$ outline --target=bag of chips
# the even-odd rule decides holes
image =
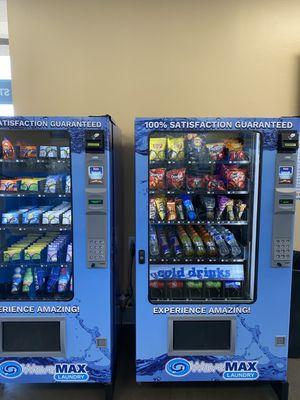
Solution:
[[[226,149],[227,147],[228,153],[228,157],[230,161],[241,161],[248,160],[248,155],[244,152],[243,147],[243,143],[239,140],[241,139],[225,139],[224,142]]]
[[[246,187],[246,183],[247,173],[246,169],[242,168],[240,168],[234,165],[229,165],[231,166],[223,166],[224,177],[225,177],[227,184],[227,189],[230,190],[244,190]]]
[[[150,161],[161,161],[165,160],[166,144],[166,138],[164,137],[161,138],[151,137],[149,141],[149,157]]]
[[[154,169],[150,169],[149,174],[149,188],[153,190],[161,190],[165,189],[165,175],[166,171],[165,168],[158,168]]]
[[[204,177],[202,176],[195,176],[187,175],[186,180],[186,185],[189,190],[193,190],[205,188],[206,187],[206,183]]]
[[[210,160],[214,161],[223,160],[225,157],[225,147],[223,142],[217,142],[215,143],[207,143],[206,145],[208,149],[209,153]]]
[[[167,141],[168,147],[167,154],[168,152],[168,160],[179,161],[184,160],[185,155],[184,150],[184,138],[182,137],[168,137]]]
[[[207,156],[207,149],[205,145],[205,140],[198,134],[194,133],[190,133],[186,135],[187,143],[187,154],[190,160],[194,160],[198,161],[206,156]]]
[[[177,189],[179,190],[184,188],[185,184],[185,177],[186,169],[184,168],[178,168],[180,169],[175,169],[167,171],[166,176],[167,183],[167,187],[170,189]]]

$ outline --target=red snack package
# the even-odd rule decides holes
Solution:
[[[229,151],[229,160],[232,161],[243,161],[248,160],[248,157],[244,151],[242,150],[238,151],[233,150]]]
[[[186,169],[184,168],[178,168],[180,169],[175,169],[167,171],[166,176],[167,183],[167,187],[170,189],[182,189],[184,188],[185,178]]]
[[[225,148],[224,143],[220,142],[215,142],[217,143],[207,143],[206,146],[208,148],[210,159],[213,161],[223,160],[225,155]]]
[[[191,190],[205,188],[206,186],[205,178],[202,176],[194,176],[188,175],[186,178],[186,182],[187,188]]]
[[[226,190],[225,185],[222,179],[217,175],[206,175],[205,177],[206,185],[207,189],[211,191],[224,191]]]
[[[225,174],[224,173],[227,183],[227,189],[230,190],[243,190],[246,188],[246,184],[247,172],[245,169],[236,167],[237,166],[226,166],[224,170]]]
[[[160,190],[165,189],[165,176],[166,172],[165,168],[159,168],[155,169],[150,169],[149,174],[149,188],[153,190]]]

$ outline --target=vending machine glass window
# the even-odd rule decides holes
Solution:
[[[1,245],[0,264],[0,299],[4,301],[9,300],[37,300],[41,301],[54,300],[71,300],[73,296],[73,262],[72,239],[72,206],[71,183],[70,139],[68,133],[63,131],[7,131],[1,130],[2,153],[0,159],[0,241]]]
[[[171,302],[179,303],[253,301],[255,294],[257,210],[259,186],[260,133],[236,131],[217,131],[204,133],[173,132],[169,133],[153,132],[149,135],[148,150],[149,188],[149,300],[154,303]]]

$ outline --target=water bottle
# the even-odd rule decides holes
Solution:
[[[207,227],[208,231],[209,231],[218,247],[220,256],[223,257],[225,257],[229,255],[230,253],[230,251],[224,240],[222,236],[216,229],[211,227]]]
[[[222,232],[222,236],[223,236],[226,243],[230,246],[232,255],[234,257],[236,257],[241,254],[241,249],[236,240],[232,232],[227,229],[223,228]]]
[[[159,249],[158,240],[157,236],[156,231],[153,225],[150,225],[150,255],[154,257],[159,255]]]

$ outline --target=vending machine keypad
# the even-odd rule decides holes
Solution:
[[[272,267],[291,267],[292,262],[294,221],[295,217],[296,189],[297,154],[298,144],[298,136],[297,132],[281,132],[278,136],[278,150],[276,158],[275,171],[275,186],[274,207],[273,224],[272,247]]]
[[[87,253],[87,268],[106,268],[106,251],[107,211],[107,164],[105,152],[105,141],[104,132],[97,132],[87,131],[86,136],[86,209],[87,244],[86,243]]]

